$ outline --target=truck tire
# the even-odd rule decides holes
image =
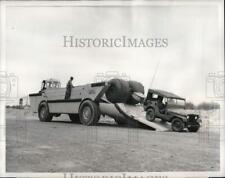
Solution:
[[[128,82],[124,80],[120,79],[113,79],[109,81],[110,86],[108,90],[107,90],[105,94],[106,94],[106,96],[107,100],[108,100],[112,103],[126,103],[127,99],[128,100],[130,94],[129,90],[130,91]]]
[[[84,125],[94,125],[98,122],[100,117],[100,113],[98,105],[94,102],[89,100],[84,101],[81,105],[79,110],[79,114],[80,122]]]
[[[51,122],[53,117],[54,116],[50,113],[49,112],[48,104],[45,102],[41,102],[43,103],[40,103],[38,110],[38,112],[39,120],[43,122]]]
[[[153,121],[155,120],[155,110],[153,108],[149,108],[148,110],[147,108],[146,114],[146,118],[147,120],[152,122]]]
[[[140,82],[134,81],[128,81],[129,86],[130,90],[130,94],[128,100],[127,99],[127,104],[129,104],[134,105],[139,103],[140,102],[136,100],[130,95],[134,92],[136,92],[144,94],[144,87]]]
[[[172,125],[172,130],[176,132],[180,132],[183,131],[184,127],[184,122],[179,118],[175,118],[172,120],[171,127]]]
[[[80,123],[79,114],[68,114],[71,121],[71,122],[76,123]]]

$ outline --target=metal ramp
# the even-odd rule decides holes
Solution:
[[[171,125],[167,122],[162,122],[158,120],[157,119],[153,122],[148,121],[145,116],[146,112],[144,110],[143,106],[139,105],[129,105],[121,103],[120,104],[116,104],[116,108],[123,114],[128,116],[128,117],[137,121],[152,128],[157,131],[170,131],[171,129]]]

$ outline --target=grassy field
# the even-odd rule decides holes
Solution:
[[[131,128],[118,126],[114,121],[106,117],[102,117],[98,126],[87,126],[71,123],[67,115],[63,115],[48,123],[38,121],[38,116],[33,114],[28,110],[7,109],[6,114],[6,166],[7,172],[69,172],[108,171],[112,172],[117,171],[217,171],[221,168],[219,167],[220,159],[220,152],[219,128],[210,126],[218,119],[216,111],[209,113],[205,112],[201,113],[203,119],[203,125],[198,133],[194,133],[184,132],[180,133],[172,132],[160,132],[152,131],[146,128]]]

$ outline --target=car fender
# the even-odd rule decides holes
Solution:
[[[150,105],[151,106],[147,106],[145,109],[145,111],[150,110],[148,109],[153,109],[155,112],[155,108],[154,107]]]
[[[172,113],[174,114],[169,113],[172,115],[173,115],[170,120],[171,123],[174,118],[178,118],[182,119],[182,121],[186,123],[187,122],[187,118],[188,117],[184,116],[178,114]]]

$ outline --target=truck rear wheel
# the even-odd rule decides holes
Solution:
[[[174,118],[172,121],[172,130],[176,132],[179,132],[183,131],[184,127],[184,122],[179,118]]]
[[[76,123],[80,123],[79,114],[68,114],[71,121],[71,122]]]
[[[49,113],[49,111],[48,104],[45,102],[41,102],[43,103],[40,103],[38,110],[38,112],[39,120],[43,122],[48,122],[52,121],[53,115]]]
[[[94,125],[98,122],[100,117],[100,113],[98,105],[94,102],[89,100],[84,101],[81,105],[79,110],[79,114],[80,122],[85,125]]]

